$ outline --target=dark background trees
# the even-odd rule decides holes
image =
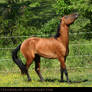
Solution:
[[[49,36],[47,37],[54,35],[57,29],[57,27],[59,23],[59,17],[61,17],[64,15],[76,12],[80,15],[78,19],[75,23],[75,24],[70,27],[70,32],[71,34],[75,33],[84,32],[84,34],[79,38],[78,35],[74,36],[75,37],[71,36],[70,38],[71,40],[75,40],[75,38],[80,39],[90,39],[92,38],[92,34],[87,33],[92,31],[92,1],[90,0],[0,0],[0,37],[12,37],[9,39],[3,39],[0,41],[0,45],[5,45],[10,43],[11,44],[16,44],[20,41],[21,41],[26,38],[15,38],[12,36],[29,36],[36,35],[45,36],[43,37]]]

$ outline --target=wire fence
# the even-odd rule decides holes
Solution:
[[[8,38],[6,39],[15,38],[25,38],[37,36],[41,37],[41,35],[34,35],[30,36],[6,36],[8,37],[4,36],[0,37],[0,39],[5,39]],[[68,58],[79,58],[88,57],[92,57],[92,54],[85,54],[79,55],[81,54],[77,55],[69,55]],[[69,46],[91,46],[92,44],[92,43],[88,42],[90,43],[85,43],[81,42],[83,43],[79,42],[77,43],[70,43]],[[7,50],[11,51],[17,47],[8,47],[6,48],[0,48],[0,50],[4,51],[5,53]],[[69,35],[73,34],[71,35],[81,34],[85,34],[86,33],[91,34],[92,32],[81,32],[77,33],[69,33]],[[0,60],[0,62],[3,61],[12,61],[12,59],[7,58],[3,58],[3,56]],[[87,68],[88,68],[88,66],[84,67]],[[48,35],[43,35],[46,36]],[[78,68],[79,68],[79,67],[75,67]],[[82,67],[80,67],[80,68],[81,68]]]
[[[92,43],[85,43],[81,44],[79,43],[77,44],[71,44],[68,46],[79,46],[77,45],[81,46],[85,46],[92,45]],[[0,48],[0,50],[12,50],[16,48],[17,47],[13,47],[9,48]]]
[[[34,36],[39,37],[47,37],[49,35],[44,34],[46,35],[37,35],[25,36],[4,36],[0,37],[0,39],[5,39],[18,38],[23,38],[36,37]],[[77,45],[81,46],[85,46],[92,45],[92,43],[70,43],[69,46],[79,46]],[[69,33],[69,35],[76,35],[79,34],[77,35],[86,34],[92,34],[92,32],[79,32],[77,33]],[[10,47],[6,48],[0,48],[0,50],[12,50],[16,48],[17,47],[13,47],[9,48]],[[51,35],[54,36],[54,34]]]
[[[73,74],[76,70],[78,74],[79,77],[80,75],[80,78],[83,78],[85,72],[86,78],[88,77],[86,76],[91,76],[91,73],[90,72],[86,72],[92,69],[92,64],[87,64],[89,65],[83,66],[82,67],[78,65],[77,67],[72,67],[68,66],[67,68],[70,74],[71,70]],[[52,75],[48,74],[50,75],[46,74],[49,72],[47,71],[52,72],[53,72],[54,75],[59,72],[57,71],[60,71],[60,67],[56,68],[58,67],[54,67],[54,70],[51,66],[49,69],[45,67],[46,68],[42,68],[45,66],[42,66],[41,72],[45,72],[44,71],[46,72],[44,73],[48,79],[49,76],[52,80],[53,79]],[[9,70],[2,70],[1,69],[0,74],[6,76],[4,75],[13,74],[20,74],[20,70],[19,69],[13,70],[7,69]],[[90,46],[91,48],[92,44],[92,43],[88,42],[89,43],[82,42],[82,43],[77,41],[76,43],[70,43],[69,46],[75,46],[73,47],[80,46],[84,46],[82,47],[87,46],[85,47]],[[88,57],[92,58],[92,54],[86,54],[80,55],[81,54],[77,55],[70,55],[67,57],[71,59],[74,58],[82,58],[83,59],[85,57],[90,58]],[[6,57],[2,56],[4,57],[0,57],[0,62],[1,62],[0,64],[3,65],[1,64],[3,61],[4,61],[8,63],[11,63],[12,61],[12,59],[10,55],[11,55],[10,53],[9,58],[6,58],[9,56]],[[0,37],[0,39],[5,39],[8,38],[6,39],[15,38],[26,38],[34,36],[37,36],[35,35],[31,35],[33,36],[14,36],[4,37]],[[5,48],[0,48],[0,51],[6,52],[5,53],[9,50],[11,54],[11,52],[12,50],[16,48],[17,47],[9,47]],[[86,34],[83,32],[79,32],[81,33],[73,33],[73,35],[80,34]],[[34,67],[32,67],[32,71],[35,71]],[[92,32],[87,32],[85,33],[91,34]],[[16,78],[16,79],[13,80],[19,81],[20,80]],[[41,36],[41,35],[37,35],[38,36],[42,37]],[[78,71],[83,71],[81,73]],[[31,70],[28,71],[31,73]],[[91,78],[88,79],[91,80]],[[70,35],[72,34],[71,32]],[[23,84],[22,82],[21,85]],[[45,34],[44,36],[46,36]],[[14,83],[13,85],[15,85]]]
[[[31,35],[27,36],[29,35],[25,36],[4,36],[0,37],[0,39],[4,39],[9,38],[7,39],[14,38],[24,38],[37,36],[38,37],[46,37],[50,35],[46,34],[42,35],[38,34],[39,35]],[[69,33],[69,35],[75,35],[88,34],[92,34],[92,32],[77,32],[79,33],[76,32],[74,33]],[[51,36],[54,36],[56,34],[51,34]]]

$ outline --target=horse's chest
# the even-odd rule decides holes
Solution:
[[[60,46],[62,47],[58,47],[56,50],[58,56],[67,56],[69,52],[69,48],[64,47],[66,46]]]

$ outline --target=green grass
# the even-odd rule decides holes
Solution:
[[[27,76],[22,76],[19,70],[19,69],[14,63],[11,58],[11,50],[0,50],[1,51],[0,54],[0,87],[92,87],[92,59],[91,52],[92,54],[91,45],[87,45],[82,46],[80,45],[76,46],[72,46],[71,44],[72,42],[70,42],[69,49],[70,47],[70,51],[69,56],[68,56],[66,64],[69,75],[69,79],[76,83],[69,83],[63,82],[65,83],[60,83],[60,64],[58,60],[48,59],[41,58],[41,70],[43,77],[45,80],[45,82],[40,82],[39,79],[38,75],[36,73],[34,67],[35,69],[34,62],[30,67],[29,71],[32,81],[33,82],[28,82],[27,80]],[[18,55],[22,60],[25,64],[25,60],[23,56],[19,53]],[[81,44],[84,43],[88,43],[88,44],[92,42],[92,41],[88,41],[84,40],[85,41],[81,40],[83,41],[79,43]],[[81,81],[80,83],[77,83],[77,81]],[[77,56],[81,55],[82,57],[78,57]],[[76,57],[69,57],[70,56],[76,56]],[[73,41],[73,43],[77,43],[76,44],[78,43]],[[88,56],[83,56],[84,55],[90,55]],[[10,59],[8,60],[3,60],[5,59]],[[66,81],[65,75],[64,78]],[[89,81],[87,81],[84,80],[88,80]],[[85,81],[86,82],[82,82],[84,81]],[[13,47],[12,45],[11,47]]]
[[[87,69],[83,68],[75,69],[71,70],[73,69],[68,69],[69,77],[73,82],[76,82],[74,83],[66,83],[68,82],[61,83],[60,80],[60,73],[59,69],[47,68],[49,69],[45,68],[41,69],[42,74],[45,80],[45,82],[41,82],[40,83],[39,78],[38,76],[34,70],[35,69],[30,69],[30,71],[29,71],[32,81],[30,82],[27,81],[27,77],[24,75],[25,76],[21,75],[21,74],[18,69],[19,68],[15,68],[10,71],[3,71],[5,72],[1,71],[0,74],[0,87],[92,87],[92,72],[90,68]],[[82,81],[79,83],[77,83],[77,81]],[[83,82],[84,80],[89,80],[84,82]],[[65,80],[65,75],[64,78]]]

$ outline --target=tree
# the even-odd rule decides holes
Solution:
[[[80,16],[79,17],[76,24],[75,25],[74,30],[76,30],[71,32],[73,32],[77,31],[75,32],[82,32],[80,31],[84,32],[82,31],[88,32],[92,31],[92,0],[56,0],[57,2],[55,6],[55,7],[57,14],[60,14],[61,16],[72,13],[76,12],[79,13]],[[92,34],[89,34],[85,33],[85,38],[90,38],[88,37],[92,38]],[[73,30],[72,28],[71,30]]]
[[[24,14],[26,6],[30,4],[30,2],[26,1],[24,3],[24,0],[6,0],[6,3],[3,4],[5,5],[0,7],[2,7],[1,11],[1,15],[0,18],[1,16],[0,25],[1,26],[0,29],[1,30],[0,34],[6,36],[13,36],[14,35],[14,31],[15,33],[17,29],[17,25],[19,21],[19,18]],[[15,38],[11,37],[11,40],[15,45],[17,41]],[[4,43],[4,44],[8,44],[9,42],[5,40]]]

